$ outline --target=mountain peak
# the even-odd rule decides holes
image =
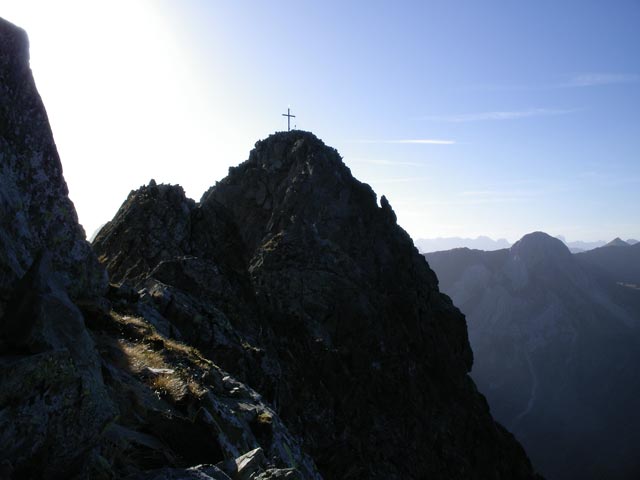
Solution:
[[[229,175],[203,194],[201,205],[221,204],[231,211],[233,216],[245,219],[238,226],[245,244],[251,249],[257,247],[266,236],[272,236],[291,228],[308,231],[342,245],[355,242],[355,237],[362,238],[363,231],[353,228],[354,225],[372,222],[377,224],[390,222],[395,225],[394,215],[386,199],[378,206],[375,193],[370,186],[355,179],[336,150],[327,146],[312,133],[297,130],[288,132],[279,132],[257,142],[247,161],[229,170]],[[404,232],[406,243],[412,244],[410,238]]]
[[[543,232],[538,231],[525,235],[511,247],[511,252],[528,263],[532,264],[536,264],[547,259],[554,261],[571,258],[571,253],[567,246],[562,241]]]
[[[310,132],[299,130],[277,132],[264,139],[258,141],[250,154],[249,163],[258,163],[258,166],[268,170],[278,169],[284,166],[289,165],[301,154],[307,154],[327,150],[334,154],[330,156],[341,160],[336,150],[327,146],[317,136]],[[308,159],[322,158],[311,155]]]
[[[292,431],[300,435],[325,478],[344,478],[344,465],[351,463],[351,476],[359,478],[459,478],[475,468],[479,477],[495,476],[489,472],[519,472],[519,478],[532,478],[531,466],[519,445],[496,425],[467,375],[473,363],[463,316],[438,289],[436,277],[400,225],[386,196],[378,198],[370,186],[355,179],[337,151],[307,131],[278,132],[256,143],[248,158],[204,194],[199,204],[190,204],[175,187],[176,198],[150,194],[161,186],[145,187],[130,197],[107,228],[113,233],[97,235],[94,245],[114,278],[130,281],[145,299],[167,314],[166,321],[230,373],[264,392],[265,398],[283,406],[282,417]],[[417,424],[423,426],[409,445],[387,439],[401,439]],[[459,408],[474,410],[473,418],[463,424],[458,421]],[[457,401],[454,408],[444,396],[433,396],[430,392],[445,392]],[[425,449],[425,445],[441,444],[438,449]],[[442,438],[442,429],[453,433]],[[240,259],[231,265],[228,257]]]
[[[630,244],[618,237],[617,237],[605,245],[605,247],[626,247],[630,245]]]

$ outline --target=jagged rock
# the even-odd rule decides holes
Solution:
[[[139,292],[142,300],[136,307],[136,314],[144,316],[165,334],[188,342],[198,347],[223,368],[232,371],[239,379],[266,394],[273,390],[275,381],[269,379],[271,372],[279,371],[278,367],[255,346],[266,326],[259,325],[254,321],[259,315],[251,284],[244,267],[248,261],[235,227],[225,210],[214,202],[204,206],[187,199],[181,187],[152,184],[131,193],[114,219],[103,227],[94,240],[94,249],[109,270],[112,281],[123,282]]]
[[[34,263],[15,289],[4,316],[0,320],[0,337],[4,346],[4,356],[0,356],[4,372],[0,377],[0,432],[0,460],[7,460],[11,462],[19,479],[20,475],[32,478],[54,478],[76,471],[88,451],[97,445],[104,427],[116,415],[103,384],[99,359],[93,342],[86,330],[82,315],[61,287],[56,284],[56,276],[51,269],[50,253],[44,252]]]
[[[302,480],[303,477],[300,474],[296,469],[267,469],[266,471],[259,474],[255,477],[255,480]]]
[[[104,365],[106,385],[119,410],[118,422],[107,429],[100,448],[108,462],[114,466],[114,474],[119,478],[129,475],[166,474],[162,467],[181,468],[198,464],[232,463],[235,471],[244,471],[249,467],[236,468],[236,460],[242,453],[261,448],[267,455],[262,455],[261,468],[298,467],[309,480],[319,479],[311,459],[303,453],[298,439],[291,435],[277,414],[264,403],[260,395],[202,357],[197,350],[163,336],[149,323],[141,318],[123,316],[112,312],[100,321],[93,320],[91,324]],[[265,437],[255,426],[257,418],[269,418],[269,437]]]
[[[29,66],[28,40],[24,31],[0,18],[0,314],[15,282],[22,277],[40,251],[44,249],[51,251],[55,270],[59,272],[64,287],[73,298],[100,295],[106,286],[106,276],[103,268],[99,265],[86,240],[82,227],[78,224],[75,209],[68,197],[68,190],[62,174],[62,169],[45,110],[35,86]]]
[[[257,448],[237,458],[234,463],[233,480],[250,480],[263,469],[266,460],[263,452],[261,448]]]
[[[229,175],[204,194],[199,204],[190,203],[178,187],[151,185],[131,194],[118,213],[96,238],[94,246],[113,278],[134,282],[145,298],[152,298],[157,313],[176,325],[186,339],[204,335],[210,344],[198,343],[209,357],[219,361],[231,350],[236,360],[225,368],[257,389],[304,444],[325,478],[531,478],[535,475],[523,450],[510,434],[492,420],[486,403],[467,374],[473,361],[463,316],[438,289],[436,276],[415,249],[409,236],[397,225],[395,215],[386,197],[379,208],[372,188],[355,180],[337,153],[308,132],[281,132],[257,143],[246,162],[230,170]],[[242,396],[242,389],[231,388],[229,394]],[[153,197],[153,189],[166,193]]]

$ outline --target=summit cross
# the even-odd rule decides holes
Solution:
[[[288,120],[287,119],[288,125],[288,131],[290,131],[290,118],[295,118],[295,115],[291,115],[290,112],[290,108],[287,109],[287,114],[282,114],[282,116],[286,116]]]

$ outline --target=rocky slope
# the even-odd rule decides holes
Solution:
[[[94,248],[114,282],[123,282],[141,293],[138,314],[153,313],[158,325],[170,335],[196,344],[207,356],[262,393],[293,432],[302,437],[304,449],[311,454],[325,478],[530,478],[533,474],[525,454],[509,433],[491,419],[486,403],[467,374],[473,362],[463,316],[437,288],[437,280],[404,231],[397,225],[394,213],[384,196],[378,205],[370,187],[355,180],[337,153],[308,132],[281,132],[257,143],[246,162],[234,168],[196,203],[186,198],[181,187],[151,184],[131,193],[117,214],[95,238]]]
[[[493,414],[522,441],[536,466],[550,479],[591,478],[636,478],[640,472],[638,457],[640,422],[636,406],[640,388],[636,365],[640,362],[640,291],[618,282],[617,277],[585,260],[601,249],[573,256],[562,242],[539,231],[525,236],[510,249],[489,252],[461,249],[425,255],[438,275],[441,287],[467,315],[469,335],[475,358],[472,376],[488,400]],[[633,253],[628,246],[602,248]],[[627,262],[633,265],[633,257],[627,256]]]
[[[67,191],[46,115],[29,70],[27,37],[23,31],[0,18],[0,478],[5,479],[218,479],[320,479],[314,463],[300,448],[300,441],[291,435],[276,412],[254,391],[202,356],[200,352],[163,334],[163,323],[148,310],[146,318],[136,314],[138,295],[125,288],[107,288],[107,275],[86,241]]]

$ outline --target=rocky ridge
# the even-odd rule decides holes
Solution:
[[[152,317],[176,338],[187,339],[238,378],[260,391],[301,441],[325,478],[530,478],[533,474],[525,454],[509,433],[491,419],[486,404],[467,375],[472,362],[463,316],[437,288],[437,279],[397,221],[385,196],[378,205],[372,188],[355,180],[336,151],[305,131],[281,132],[257,143],[246,162],[229,170],[229,175],[206,192],[198,204],[186,198],[181,187],[151,183],[131,193],[115,217],[98,233],[93,246],[113,279],[140,292],[139,315],[154,311]]]

